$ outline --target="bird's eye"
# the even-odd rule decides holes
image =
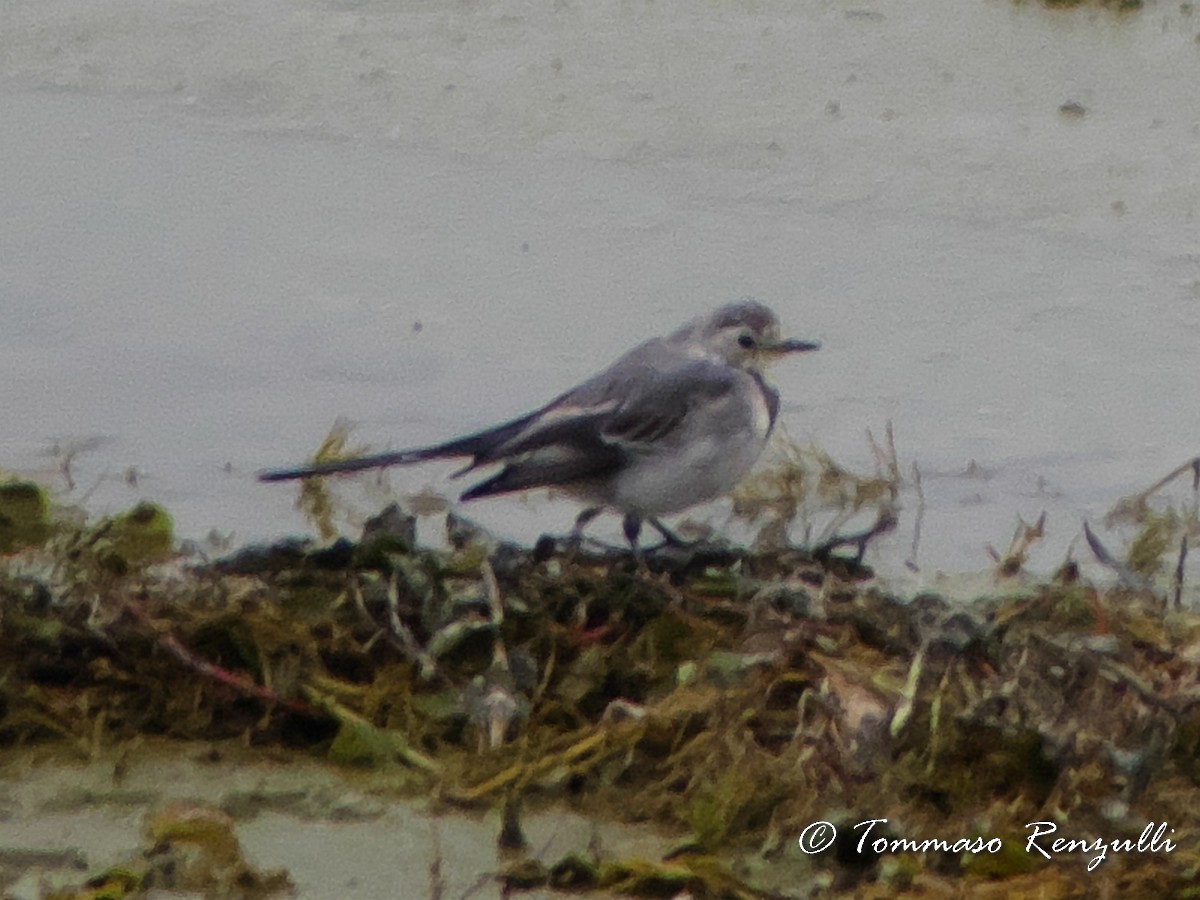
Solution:
[[[738,345],[745,349],[752,349],[756,344],[755,340],[751,335],[743,334],[738,339]]]

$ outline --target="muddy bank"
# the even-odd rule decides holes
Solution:
[[[500,818],[496,814],[432,813],[426,801],[397,799],[386,776],[332,767],[309,754],[273,748],[250,748],[239,742],[182,742],[152,738],[98,752],[90,760],[61,746],[6,750],[0,763],[0,875],[7,898],[35,898],[144,859],[151,842],[145,827],[175,803],[176,815],[201,810],[210,818],[227,814],[247,866],[257,874],[261,896],[384,899],[436,896],[435,884],[445,897],[497,898],[500,887],[492,876],[510,861],[495,847]],[[649,828],[618,825],[561,809],[526,817],[533,855],[549,864],[571,852],[586,855],[590,849],[622,857],[666,852],[670,842]],[[217,868],[208,884],[196,883],[186,896],[216,896],[222,871]],[[248,879],[243,896],[255,893]],[[527,897],[551,896],[537,890]]]
[[[543,540],[532,551],[501,542],[452,516],[445,550],[414,547],[414,521],[393,508],[370,523],[359,541],[257,545],[216,561],[176,559],[167,512],[147,505],[96,523],[59,514],[30,486],[6,487],[7,544],[0,574],[0,739],[6,784],[4,877],[13,896],[31,896],[32,871],[77,872],[76,888],[53,896],[86,897],[88,880],[119,898],[182,885],[207,896],[382,896],[401,877],[430,897],[477,892],[601,890],[632,896],[758,897],[943,895],[948,891],[1007,894],[1037,887],[1043,895],[1180,895],[1196,876],[1200,787],[1200,615],[1170,598],[1174,540],[1194,530],[1194,513],[1154,511],[1142,494],[1142,531],[1117,560],[1118,586],[1100,589],[1068,562],[1052,580],[1027,579],[1021,566],[1039,526],[1020,530],[990,576],[993,591],[966,604],[930,593],[902,599],[880,591],[858,559],[871,530],[811,550],[707,544],[650,551],[640,566],[625,552]],[[583,821],[649,825],[671,840],[630,836],[560,840],[576,815]],[[742,495],[774,507],[768,480]]]

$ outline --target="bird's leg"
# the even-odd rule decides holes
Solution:
[[[638,540],[641,531],[642,523],[642,518],[630,513],[625,515],[623,522],[623,531],[625,536],[631,547],[635,559],[639,566],[644,564],[644,558]]]
[[[623,522],[623,531],[626,538],[632,548],[636,549],[638,545],[638,539],[641,531],[642,519],[631,513],[625,516]]]
[[[603,511],[603,507],[596,506],[586,508],[579,513],[572,528],[567,540],[568,544],[573,547],[581,545],[584,528],[592,521]]]
[[[646,521],[659,532],[668,546],[681,547],[688,546],[688,542],[670,529],[656,517],[648,517]]]
[[[605,511],[603,506],[590,506],[575,517],[575,524],[564,538],[555,540],[545,533],[538,542],[538,547],[534,548],[536,557],[540,553],[542,558],[549,559],[552,553],[561,550],[573,555],[579,552],[583,544],[583,529],[588,527],[588,523]]]
[[[589,523],[593,520],[603,511],[603,506],[586,507],[579,513],[571,530],[561,545],[566,551],[573,554],[580,550],[583,540],[583,531]]]

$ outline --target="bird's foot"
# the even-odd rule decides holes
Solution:
[[[867,546],[872,539],[894,530],[897,524],[896,516],[889,510],[883,510],[873,525],[859,532],[832,536],[811,550],[813,557],[824,563],[833,558],[833,551],[843,546],[854,547],[855,556],[849,560],[855,567],[861,566]]]
[[[592,537],[579,534],[574,531],[564,536],[548,534],[543,534],[536,542],[533,551],[533,557],[536,562],[544,562],[555,557],[562,557],[569,561],[577,561],[589,558],[599,558],[608,559],[626,555],[626,548]]]
[[[661,535],[664,541],[663,546],[686,547],[703,542],[701,541],[687,541],[655,517],[649,517],[646,521]]]
[[[690,574],[711,566],[725,567],[733,564],[744,556],[744,552],[723,541],[716,541],[707,538],[694,541],[665,541],[644,551],[645,566],[652,572],[667,572],[674,578],[683,578]]]
[[[544,561],[552,556],[560,554],[570,557],[578,557],[584,550],[585,542],[602,555],[608,555],[618,550],[610,545],[592,538],[586,538],[583,533],[586,526],[602,512],[602,507],[590,507],[583,510],[577,517],[571,531],[563,538],[550,535],[542,535],[535,546],[534,556],[539,561]]]

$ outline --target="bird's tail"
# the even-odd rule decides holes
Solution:
[[[352,472],[395,465],[412,463],[434,458],[438,455],[428,451],[436,448],[392,452],[341,460],[335,460],[303,466],[285,469],[263,471],[258,474],[258,480],[266,482],[273,482]]]
[[[260,481],[275,482],[359,471],[447,458],[472,456],[475,460],[463,470],[454,474],[460,475],[476,466],[491,460],[493,451],[535,419],[543,411],[539,410],[495,427],[433,446],[390,452],[355,458],[316,463],[298,467],[260,472],[258,476]]]

